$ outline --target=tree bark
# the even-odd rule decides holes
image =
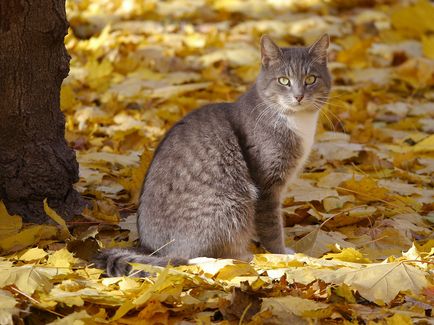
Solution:
[[[48,198],[48,204],[67,220],[82,208],[82,200],[72,186],[78,179],[78,167],[74,151],[68,146],[64,137],[65,120],[60,108],[60,89],[62,81],[69,73],[69,56],[64,45],[64,40],[68,27],[65,10],[65,0],[0,0],[0,200],[4,201],[9,212],[21,215],[25,221],[36,222],[44,222],[48,220],[43,210],[43,199]]]

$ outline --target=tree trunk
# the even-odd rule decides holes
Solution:
[[[0,200],[4,201],[10,213],[20,214],[27,222],[44,222],[48,219],[43,210],[43,199],[48,198],[48,204],[67,220],[81,209],[82,201],[78,193],[73,189],[72,184],[78,180],[78,167],[74,151],[68,147],[64,137],[65,120],[60,108],[60,85],[69,72],[69,56],[64,45],[64,37],[67,32],[68,25],[65,12],[65,0],[0,0]]]

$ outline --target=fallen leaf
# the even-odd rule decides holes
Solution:
[[[359,180],[353,179],[346,181],[342,182],[338,188],[338,191],[344,194],[352,194],[359,200],[363,202],[368,202],[380,200],[384,200],[388,198],[388,190],[382,187],[378,186],[377,182],[370,178],[366,177]]]
[[[0,251],[4,251],[11,252],[18,251],[32,245],[36,244],[40,241],[44,239],[50,239],[56,237],[58,233],[57,228],[53,226],[43,225],[37,225],[35,226],[31,226],[25,229],[14,235],[9,236],[3,239],[0,239]]]
[[[427,87],[434,85],[434,64],[433,60],[422,58],[416,58],[407,61],[395,69],[394,73],[394,77],[407,83],[413,87],[417,89]]]
[[[294,201],[321,201],[328,197],[335,197],[339,195],[336,190],[328,188],[315,187],[311,185],[307,180],[299,179],[292,183],[288,192],[286,196],[294,197]]]
[[[2,271],[0,274],[0,287],[4,287],[10,285],[14,285],[21,291],[28,295],[32,295],[37,288],[43,291],[48,291],[53,285],[49,280],[56,272],[56,270],[48,270],[44,268],[30,266],[26,266],[14,267],[11,266],[7,267],[2,267]]]
[[[336,232],[327,232],[323,230],[318,227],[318,228],[308,234],[296,242],[292,247],[296,252],[300,252],[313,257],[319,257],[331,250],[332,245],[338,244],[342,247],[346,248],[355,246],[350,243],[345,241],[345,236],[340,233]]]
[[[225,280],[230,280],[234,278],[235,277],[240,276],[257,275],[257,273],[255,269],[249,264],[245,263],[233,263],[235,264],[230,264],[225,266],[220,269],[219,270],[216,276],[216,279],[224,281]]]
[[[416,35],[420,35],[426,31],[434,31],[434,23],[431,18],[434,14],[434,9],[432,5],[429,1],[425,0],[418,0],[415,4],[408,6],[400,6],[396,8],[393,12],[391,17],[393,26],[398,29],[410,30],[416,33]]]
[[[263,299],[262,309],[271,309],[274,315],[278,315],[280,314],[283,319],[285,314],[288,316],[292,314],[299,316],[304,316],[308,314],[313,311],[323,311],[323,316],[318,318],[324,318],[330,316],[332,312],[327,304],[297,297],[289,296],[284,297],[268,298]]]
[[[1,200],[0,202],[0,236],[3,238],[18,233],[22,226],[22,221],[20,216],[14,215],[10,215],[7,210],[3,202]]]
[[[47,265],[60,268],[67,269],[65,270],[70,269],[73,264],[76,263],[76,259],[66,248],[62,248],[62,249],[56,251],[48,257],[47,264]]]
[[[429,284],[423,271],[409,264],[402,262],[397,263],[373,264],[357,270],[345,268],[338,269],[328,274],[323,274],[320,278],[327,282],[338,283],[344,283],[357,290],[365,298],[373,302],[384,303],[388,304],[395,298],[398,293],[407,291],[417,294]]]
[[[87,323],[82,320],[88,320],[92,319],[92,315],[91,317],[85,310],[83,310],[79,311],[73,312],[65,317],[61,318],[49,323],[48,325],[83,325]]]
[[[14,316],[17,316],[19,312],[19,309],[15,307],[18,302],[16,300],[13,295],[9,292],[4,290],[0,290],[0,324],[4,324],[6,325],[10,324],[14,324],[13,320]]]
[[[160,302],[156,300],[152,300],[147,303],[146,307],[141,310],[138,315],[138,318],[146,321],[149,325],[160,324],[165,325],[169,324],[168,319],[169,321],[169,310],[160,303]]]
[[[30,248],[19,254],[19,255],[17,258],[22,261],[31,261],[38,260],[42,259],[47,256],[47,251],[46,253],[43,249],[37,248]]]
[[[323,258],[328,259],[336,259],[349,262],[358,263],[371,263],[371,261],[363,256],[363,254],[355,249],[356,248],[349,247],[351,248],[346,248],[342,249],[342,251],[338,253],[328,253],[323,256]]]
[[[423,52],[426,57],[430,59],[434,59],[434,36],[431,35],[431,36],[422,35],[422,38]]]
[[[47,199],[44,199],[43,204],[44,202],[44,210],[47,215],[53,220],[61,226],[62,233],[67,237],[71,237],[71,235],[64,219],[60,216],[52,209],[48,206]]]
[[[386,324],[389,325],[412,325],[413,323],[412,319],[409,316],[397,313],[390,317],[386,318]]]
[[[137,215],[135,214],[131,214],[126,218],[119,223],[120,228],[129,230],[129,239],[130,241],[134,241],[139,238],[139,236],[137,226]]]
[[[434,150],[434,135],[430,135],[412,147],[412,151],[417,152],[433,152]]]
[[[230,320],[239,320],[241,324],[243,322],[250,321],[254,315],[258,313],[261,309],[262,300],[253,294],[251,294],[242,291],[238,288],[234,288],[232,292],[230,301],[227,306],[219,307],[225,319]]]

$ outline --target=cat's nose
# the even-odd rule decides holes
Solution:
[[[300,103],[301,101],[304,97],[304,95],[296,95],[298,96],[294,96],[296,100]]]

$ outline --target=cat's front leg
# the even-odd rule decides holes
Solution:
[[[259,200],[256,208],[255,219],[256,233],[262,246],[271,253],[282,254],[287,254],[288,250],[285,246],[284,241],[283,224],[280,209],[280,204],[278,201],[268,200]]]

